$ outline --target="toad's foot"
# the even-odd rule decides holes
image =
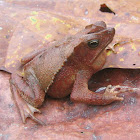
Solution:
[[[23,123],[26,123],[26,118],[29,117],[33,120],[39,124],[44,125],[45,125],[45,123],[35,117],[34,114],[36,112],[40,113],[42,112],[38,109],[32,106],[25,101],[24,101],[21,97],[19,101],[18,99],[17,105],[19,109]]]
[[[21,106],[20,108],[18,104],[19,109],[23,123],[27,122],[26,121],[26,118],[29,117],[33,120],[39,124],[44,125],[45,125],[45,123],[35,117],[34,114],[36,112],[40,113],[42,112],[38,109],[34,107],[27,103],[24,103],[24,107],[21,108]]]
[[[27,122],[26,121],[26,118],[29,117],[33,120],[39,124],[44,125],[45,125],[45,123],[35,117],[34,114],[36,112],[40,113],[42,112],[38,109],[32,106],[23,99],[21,98],[19,94],[17,89],[16,89],[14,85],[11,84],[11,90],[14,96],[15,101],[17,106],[19,109],[20,113],[23,123]]]
[[[38,109],[34,107],[27,103],[26,104],[26,100],[25,102],[21,97],[20,100],[21,98],[20,102],[18,99],[17,107],[18,106],[21,116],[23,123],[26,123],[26,118],[29,117],[33,120],[39,124],[44,125],[45,125],[45,123],[35,117],[34,114],[36,112],[40,113],[42,112]]]
[[[134,92],[135,90],[133,88],[124,86],[117,85],[117,86],[108,85],[103,96],[104,96],[104,99],[110,101],[108,100],[113,101],[113,100],[116,101],[121,101],[125,99],[122,97],[118,97],[117,95],[121,93],[128,92]]]

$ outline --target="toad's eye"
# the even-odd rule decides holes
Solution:
[[[93,40],[88,41],[88,46],[93,49],[97,47],[99,44],[99,40],[95,39]]]

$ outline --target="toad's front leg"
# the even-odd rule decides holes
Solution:
[[[99,93],[95,93],[95,92],[89,90],[88,87],[88,81],[92,75],[92,72],[88,71],[85,71],[83,70],[81,71],[77,74],[76,78],[71,95],[71,99],[72,101],[81,102],[88,104],[95,105],[104,105],[109,104],[115,101],[122,101],[123,99],[123,97],[118,97],[117,95],[124,92],[133,92],[133,89],[128,87],[129,88],[124,88],[118,85],[116,86],[110,86],[112,85],[107,86],[106,90],[105,90],[104,94]]]
[[[10,85],[12,93],[14,96],[15,101],[19,109],[22,119],[23,123],[25,123],[27,117],[29,117],[33,120],[42,125],[45,125],[44,122],[41,121],[34,116],[34,112],[42,113],[35,107],[39,107],[43,103],[45,95],[45,92],[40,88],[39,84],[36,79],[36,78],[31,75],[30,79],[31,80],[27,82],[27,78],[26,80],[22,77],[16,74],[12,74],[10,80]]]

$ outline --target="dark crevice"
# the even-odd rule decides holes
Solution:
[[[110,9],[106,4],[101,4],[100,9],[98,9],[102,12],[113,13],[115,16],[115,12]]]

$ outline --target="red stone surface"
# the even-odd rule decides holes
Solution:
[[[140,70],[139,59],[140,55],[139,38],[140,33],[138,29],[140,28],[139,13],[139,0],[103,0],[99,1],[87,0],[89,1],[79,0],[72,1],[70,0],[53,1],[47,0],[34,1],[26,0],[22,1],[14,0],[6,0],[4,1],[0,1],[0,49],[0,63],[1,69],[7,68],[6,69],[11,72],[15,71],[18,66],[20,58],[32,50],[47,44],[68,34],[74,34],[86,25],[90,23],[93,23],[98,20],[103,20],[110,26],[116,28],[116,36],[114,42],[120,45],[115,47],[118,54],[108,53],[108,58],[105,67],[129,68],[133,68],[133,70],[127,69],[105,69],[94,75],[89,83],[90,89],[95,90],[99,88],[104,87],[110,84],[128,86],[136,88],[140,88]],[[9,86],[9,80],[10,74],[0,71],[0,139],[4,140],[7,139],[11,140],[40,139],[45,139],[83,140],[88,139],[117,140],[139,140],[140,138],[140,94],[140,89],[133,93],[125,93],[121,94],[125,99],[121,102],[115,102],[106,106],[91,106],[83,104],[72,103],[69,99],[69,97],[59,100],[47,98],[41,108],[42,114],[36,114],[36,116],[47,124],[46,126],[40,126],[28,118],[27,123],[23,125],[18,110],[14,102]],[[117,14],[103,13],[99,10],[102,3],[104,3]],[[128,41],[127,43],[123,45],[119,42],[123,42]]]
[[[27,123],[23,125],[20,116],[11,94],[9,86],[9,76],[11,75],[1,72],[0,75],[0,87],[1,91],[0,98],[0,110],[1,114],[0,119],[0,136],[3,140],[7,138],[12,140],[15,139],[77,139],[115,139],[134,139],[136,140],[140,138],[140,124],[139,126],[140,118],[139,116],[140,112],[139,105],[140,107],[140,89],[136,92],[132,93],[124,93],[119,96],[125,97],[124,101],[120,102],[115,102],[109,105],[105,106],[91,106],[83,104],[79,104],[71,102],[68,97],[64,99],[59,100],[48,98],[47,97],[43,105],[40,109],[42,112],[42,114],[36,114],[36,116],[47,124],[46,126],[40,126],[31,120],[27,118]],[[140,87],[140,70],[134,70],[112,69],[107,69],[99,72],[93,76],[90,82],[90,88],[93,90],[106,86],[109,84],[117,85],[118,84],[126,86],[136,87]]]

